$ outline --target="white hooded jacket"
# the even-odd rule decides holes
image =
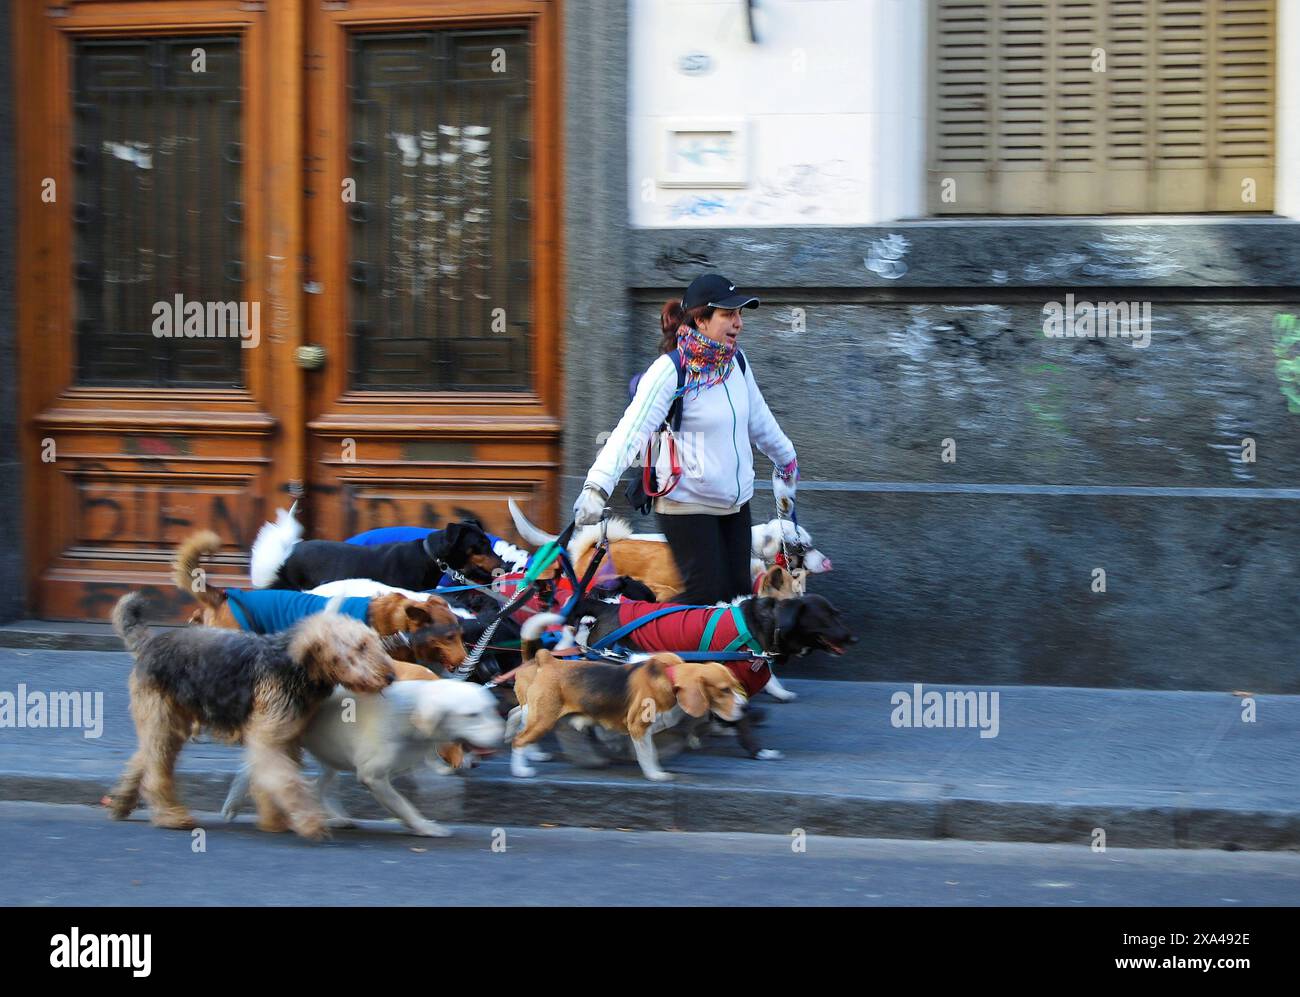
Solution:
[[[683,418],[677,438],[682,477],[668,497],[674,502],[699,504],[723,509],[740,506],[752,498],[754,481],[753,446],[782,468],[795,459],[795,447],[777,424],[755,380],[751,365],[742,373],[736,360],[726,380],[697,392],[689,387],[683,397]],[[677,386],[677,371],[670,354],[662,354],[640,379],[636,394],[587,474],[587,480],[611,496],[624,470],[635,461],[639,463],[650,435],[664,422]],[[667,446],[661,447],[655,467],[660,488],[669,480],[670,460]]]

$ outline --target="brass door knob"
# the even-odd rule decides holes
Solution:
[[[321,369],[325,364],[327,353],[324,347],[314,344],[307,344],[298,347],[295,352],[295,360],[298,366],[304,370],[312,371]]]

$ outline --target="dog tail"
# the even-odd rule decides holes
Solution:
[[[275,523],[265,523],[259,531],[251,550],[250,578],[256,588],[267,588],[275,585],[281,567],[288,558],[293,546],[302,539],[302,525],[295,519],[292,508],[288,510],[277,510]]]
[[[544,532],[529,521],[516,503],[513,498],[508,498],[508,507],[517,530],[522,538],[536,548],[557,539],[557,535],[552,535]]]
[[[112,615],[112,626],[131,653],[137,654],[150,635],[150,631],[143,618],[144,610],[144,595],[139,592],[131,592],[122,597],[115,606]]]
[[[217,609],[222,603],[224,599],[218,592],[208,588],[205,582],[200,582],[196,575],[201,558],[215,553],[221,549],[221,541],[217,534],[211,531],[199,531],[188,538],[179,546],[173,565],[174,572],[173,579],[177,588],[192,595],[200,603]]]
[[[541,647],[540,636],[546,628],[564,623],[563,615],[552,613],[540,613],[529,618],[522,626],[520,631],[521,641],[520,651],[522,660],[526,662],[534,658]]]

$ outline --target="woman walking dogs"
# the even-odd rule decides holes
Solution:
[[[774,462],[773,485],[779,510],[788,515],[793,509],[798,471],[794,446],[775,420],[736,341],[742,329],[741,310],[760,304],[721,275],[707,274],[692,281],[681,301],[671,300],[662,307],[660,355],[640,379],[633,400],[590,469],[574,510],[577,526],[597,524],[608,499],[624,470],[643,452],[652,434],[671,423],[655,467],[659,485],[650,484],[657,520],[668,541],[685,586],[677,601],[693,604],[708,604],[750,593],[751,500],[754,481],[753,446]]]

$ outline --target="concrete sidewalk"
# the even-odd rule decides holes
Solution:
[[[1243,698],[1229,693],[1124,691],[1018,686],[972,690],[998,693],[998,735],[986,739],[974,728],[894,728],[892,695],[912,691],[912,682],[850,683],[782,678],[801,698],[787,705],[759,696],[768,716],[761,741],[786,753],[784,760],[760,762],[745,758],[732,738],[715,738],[667,763],[675,782],[650,784],[632,764],[598,771],[576,768],[558,756],[531,780],[513,780],[503,754],[471,772],[443,778],[428,772],[399,784],[426,813],[441,820],[499,825],[546,824],[619,828],[835,834],[868,837],[1090,843],[1100,828],[1109,847],[1183,847],[1277,849],[1300,848],[1300,696],[1256,696],[1256,722],[1243,722]],[[131,660],[125,653],[0,648],[0,694],[82,690],[104,694],[102,736],[87,739],[82,730],[0,727],[0,799],[92,803],[108,792],[135,744],[125,686]],[[186,746],[180,766],[183,799],[195,810],[217,810],[240,757],[237,749],[204,741]],[[347,779],[346,805],[358,817],[386,816],[369,795]]]

